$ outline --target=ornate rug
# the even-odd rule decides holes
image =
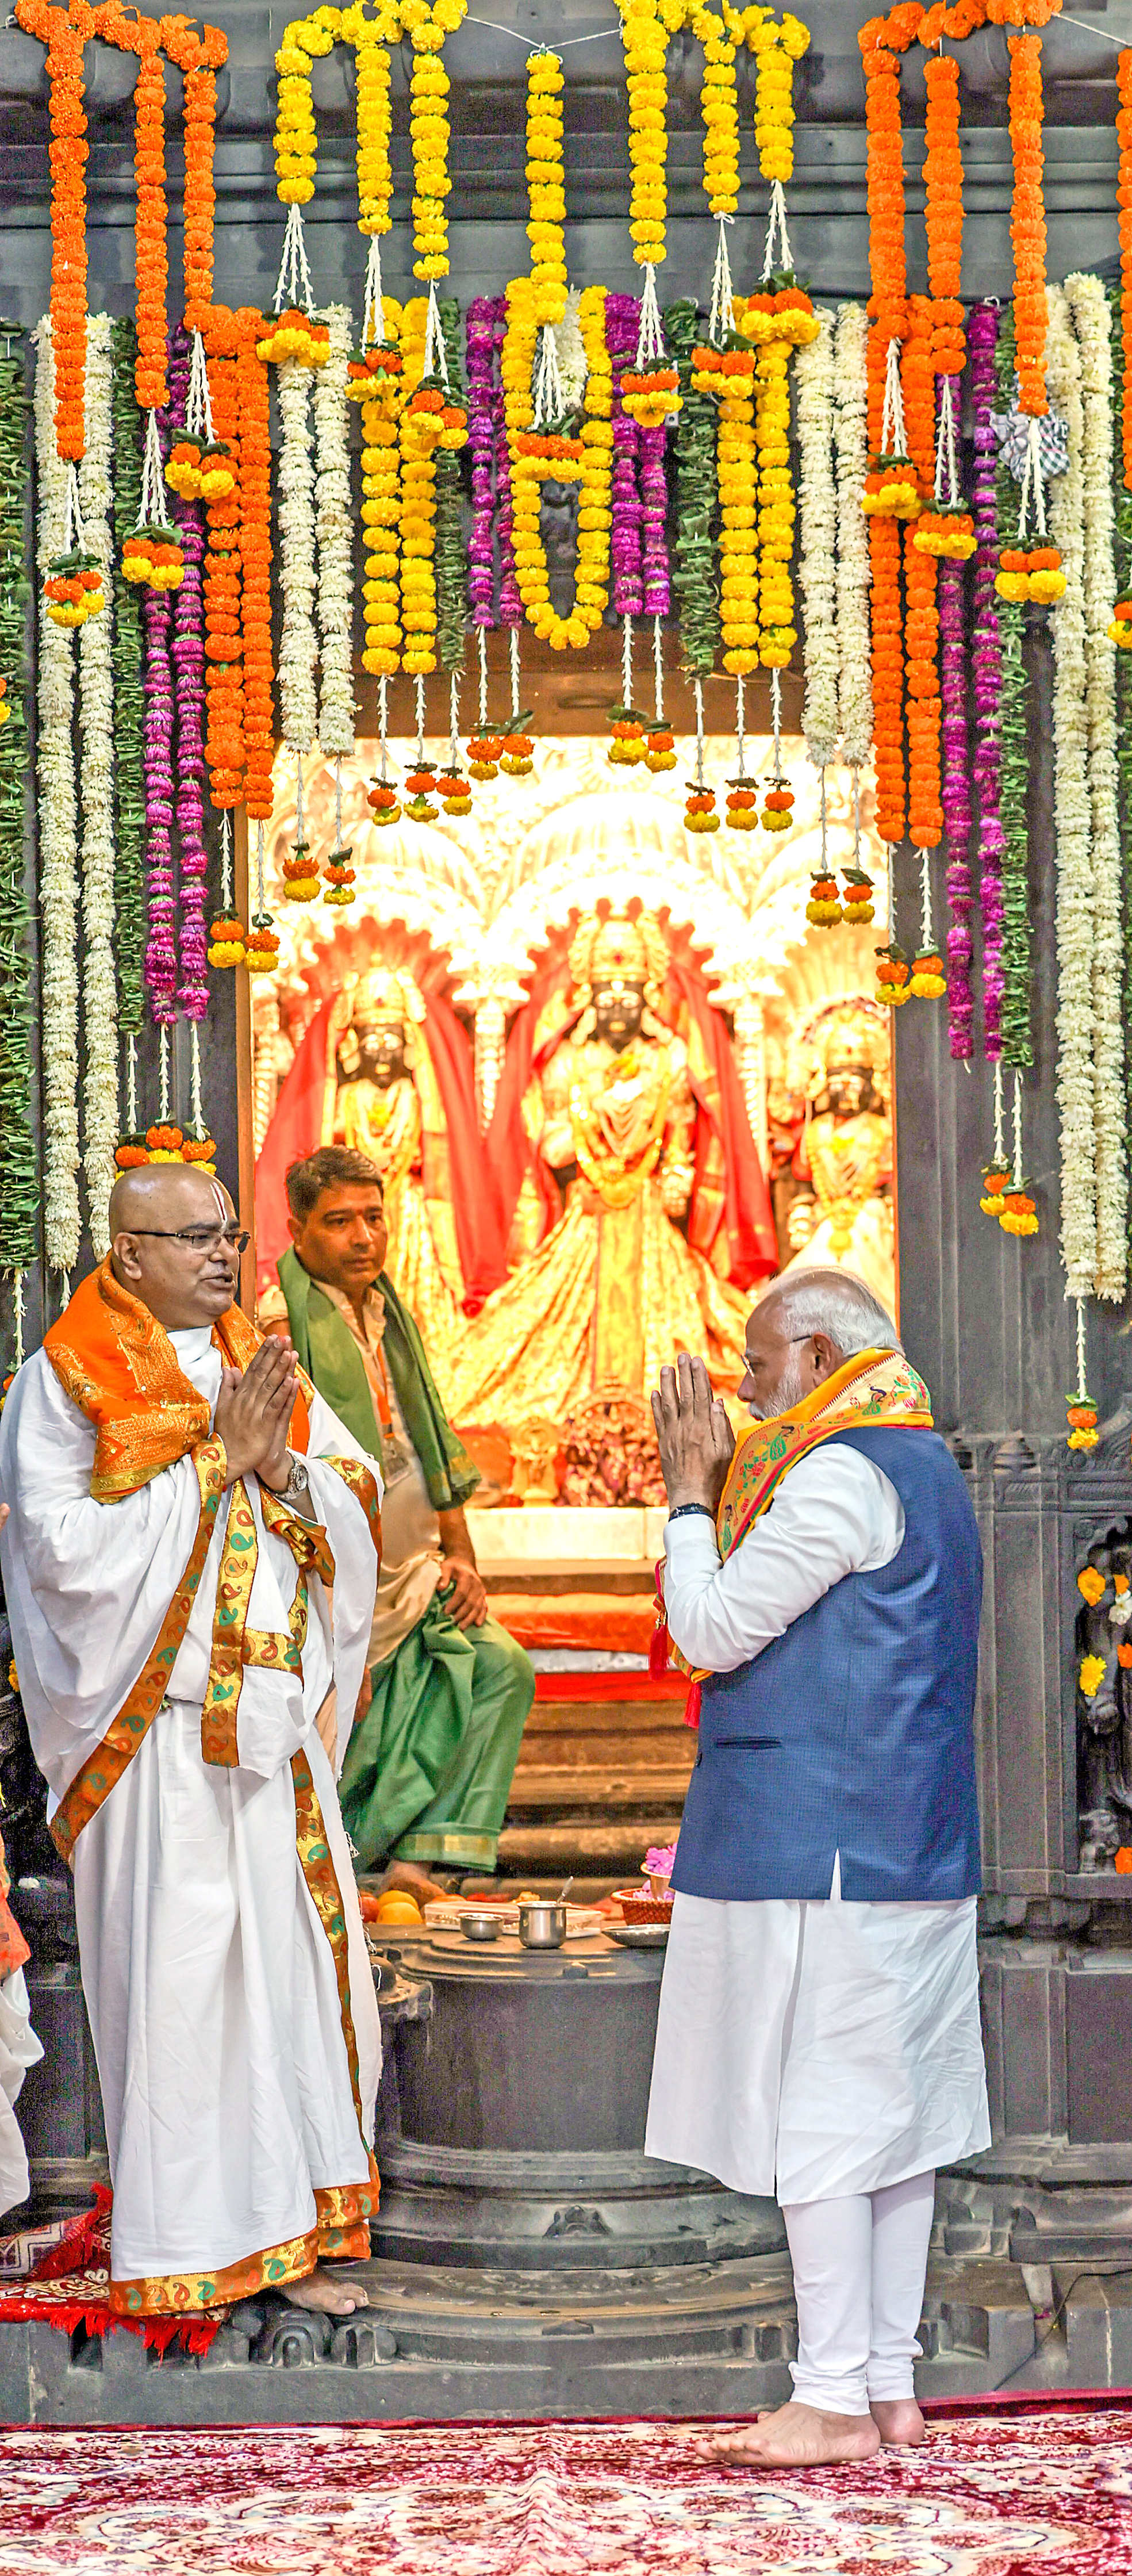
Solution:
[[[703,2429],[686,2423],[393,2426],[196,2431],[20,2430],[0,2434],[0,2576],[41,2576],[45,2567],[96,2576],[334,2576],[668,2576],[1004,2576],[1127,2576],[1132,2564],[1132,2403],[934,2418],[927,2448],[860,2467],[787,2475],[726,2468],[697,2456]]]
[[[162,2354],[175,2342],[192,2354],[206,2354],[228,2310],[208,2311],[191,2318],[124,2318],[112,2315],[109,2308],[111,2191],[96,2184],[93,2208],[69,2220],[26,2275],[10,2282],[0,2277],[0,2323],[29,2322],[47,2324],[69,2335],[81,2324],[90,2335],[106,2336],[120,2328],[142,2336],[147,2346]]]

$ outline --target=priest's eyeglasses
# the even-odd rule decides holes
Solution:
[[[128,1229],[131,1234],[183,1243],[200,1256],[207,1256],[222,1246],[226,1250],[242,1255],[247,1249],[251,1239],[250,1231],[233,1226],[223,1227],[192,1227],[176,1230],[139,1228],[135,1226]]]

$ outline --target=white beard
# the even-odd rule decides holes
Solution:
[[[800,1364],[793,1352],[772,1396],[763,1405],[749,1404],[748,1409],[755,1421],[772,1418],[786,1411],[804,1399],[806,1391],[801,1379]]]

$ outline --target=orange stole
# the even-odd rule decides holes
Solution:
[[[754,1423],[737,1441],[717,1513],[717,1543],[724,1562],[770,1505],[783,1478],[796,1463],[824,1441],[858,1425],[932,1429],[929,1391],[902,1352],[870,1350],[852,1357],[785,1414]],[[685,1722],[698,1724],[701,1682],[709,1677],[705,1669],[693,1668],[670,1639],[664,1617],[663,1561],[656,1567],[656,1627],[650,1649],[650,1670],[663,1673],[670,1661],[691,1679]]]
[[[96,1448],[91,1480],[91,1497],[109,1502],[135,1492],[209,1436],[210,1407],[181,1370],[168,1334],[150,1311],[115,1279],[109,1257],[76,1288],[65,1311],[45,1334],[43,1347],[66,1393],[96,1427]],[[214,1335],[229,1365],[243,1372],[264,1338],[237,1307],[231,1307],[214,1328]],[[309,1447],[309,1381],[303,1372],[289,1429],[288,1446],[304,1455]]]

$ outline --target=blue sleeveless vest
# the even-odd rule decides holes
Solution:
[[[962,1475],[941,1438],[925,1430],[877,1428],[841,1432],[824,1445],[855,1447],[887,1475],[904,1505],[905,1537],[889,1566],[844,1577],[753,1661],[703,1683],[699,1746],[682,1822],[672,1883],[676,1890],[704,1897],[741,1900],[827,1898],[838,1851],[842,1897],[850,1901],[919,1902],[970,1897],[981,1885],[973,1732],[982,1565],[977,1527]]]

